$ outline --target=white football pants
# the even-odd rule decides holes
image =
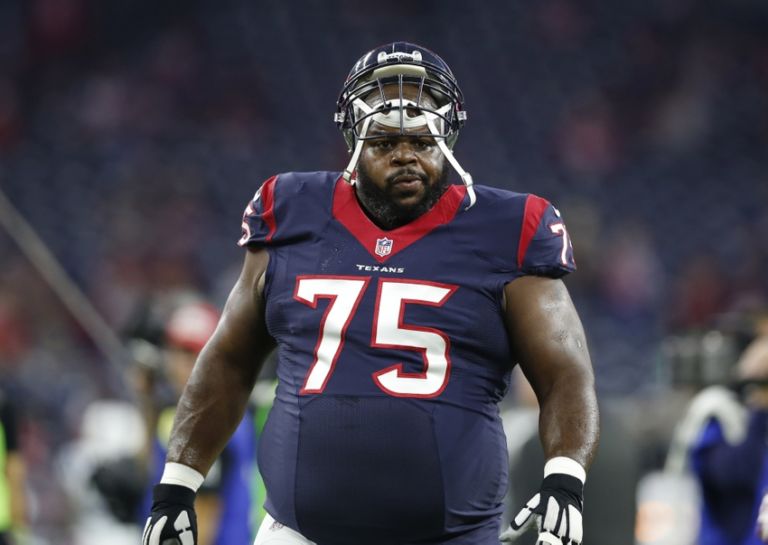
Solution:
[[[294,530],[275,521],[273,517],[267,513],[260,526],[253,545],[315,545],[315,543],[309,540]]]

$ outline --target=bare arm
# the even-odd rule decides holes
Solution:
[[[534,390],[540,405],[539,433],[546,459],[562,455],[574,459],[587,469],[590,465],[599,440],[599,418],[592,367],[581,322],[565,286],[561,280],[531,276],[526,276],[515,280],[505,287],[505,317],[513,353]]]
[[[167,461],[181,463],[194,469],[205,475],[242,419],[248,399],[264,360],[275,344],[267,332],[264,315],[263,280],[269,258],[265,249],[247,251],[241,274],[229,296],[217,329],[200,354],[179,402],[169,443]]]

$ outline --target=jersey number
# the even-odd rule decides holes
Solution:
[[[572,245],[571,241],[564,223],[560,222],[556,222],[549,225],[550,230],[555,234],[562,236],[563,241],[560,259],[563,265],[568,265],[567,252]]]
[[[423,368],[420,372],[410,373],[403,371],[403,363],[398,363],[373,373],[373,379],[377,386],[390,395],[401,397],[433,397],[439,395],[446,386],[450,372],[449,339],[442,331],[432,328],[403,324],[403,317],[407,303],[441,307],[456,290],[458,286],[419,281],[379,279],[373,322],[371,346],[420,352],[423,360]],[[318,299],[324,298],[331,299],[321,321],[313,361],[300,393],[305,394],[322,393],[333,371],[343,346],[346,331],[370,281],[369,277],[351,277],[299,276],[293,298],[313,308],[317,308]]]

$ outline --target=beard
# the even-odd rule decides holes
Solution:
[[[356,181],[357,189],[357,194],[363,209],[372,221],[385,230],[393,229],[411,222],[431,209],[437,202],[449,186],[448,179],[450,171],[450,165],[446,162],[440,174],[433,184],[429,185],[425,176],[417,173],[407,168],[400,169],[387,178],[385,188],[381,188],[372,180],[363,164],[358,164]],[[418,202],[407,205],[401,204],[393,195],[394,179],[402,175],[414,175],[422,180],[425,190],[423,196]]]

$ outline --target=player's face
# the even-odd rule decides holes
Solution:
[[[448,164],[433,137],[401,135],[399,128],[372,122],[367,135],[378,137],[366,142],[358,164],[357,175],[357,194],[369,214],[382,228],[389,229],[408,223],[430,209],[447,188]],[[404,97],[415,102],[418,97],[418,87],[407,85],[402,88]],[[397,85],[389,85],[383,91],[387,99],[399,99],[399,91]],[[429,129],[425,126],[407,128],[406,133],[429,134]],[[424,94],[421,100],[434,107],[432,99]],[[382,101],[378,96],[369,101],[373,107]],[[419,115],[418,111],[410,114]]]

